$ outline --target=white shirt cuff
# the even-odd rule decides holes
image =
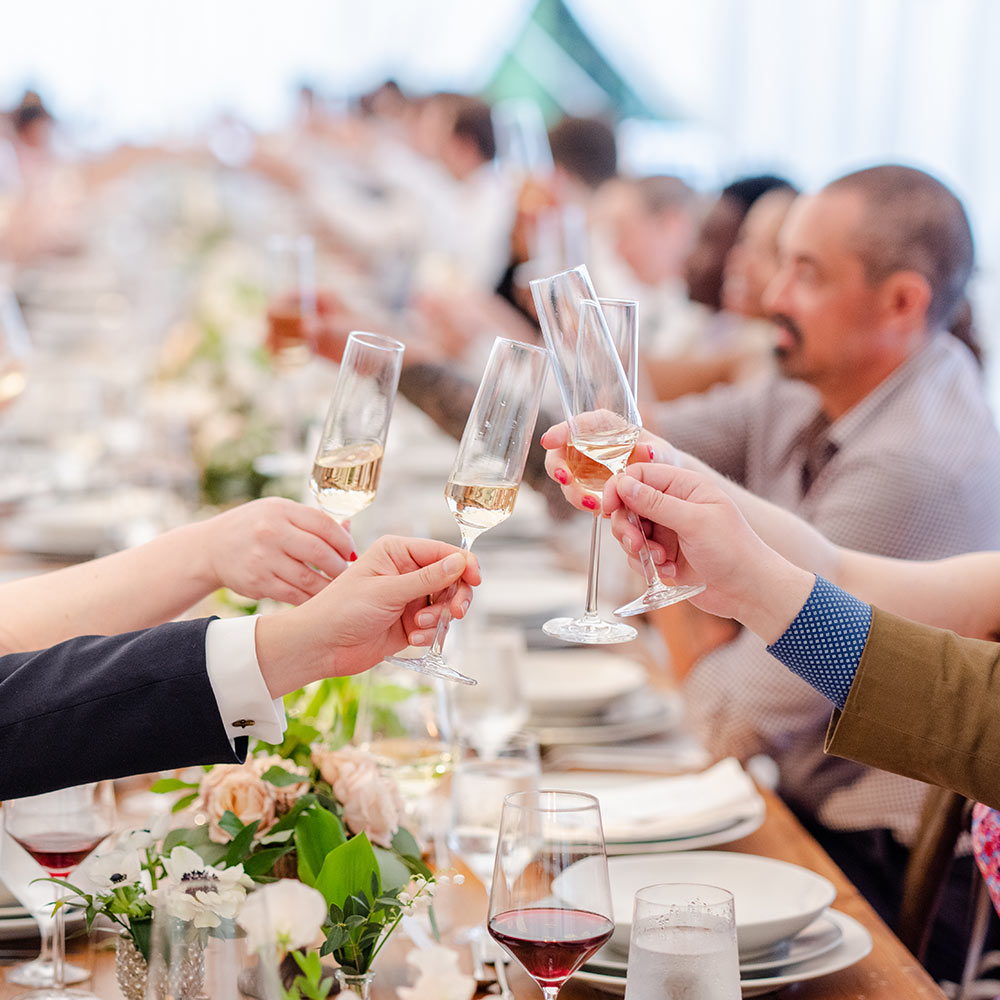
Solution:
[[[280,743],[287,725],[282,700],[272,699],[261,673],[256,655],[255,632],[258,615],[238,618],[212,620],[207,627],[205,643],[207,673],[223,723],[232,743],[240,735],[270,743]]]

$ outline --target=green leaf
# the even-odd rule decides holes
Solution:
[[[198,782],[187,782],[177,778],[162,778],[153,784],[150,789],[154,793],[162,794],[183,789],[193,790],[197,791],[199,784]]]
[[[251,855],[243,861],[244,872],[252,878],[268,874],[279,859],[290,852],[292,848],[289,844],[285,847],[278,847],[261,850]]]
[[[306,885],[316,886],[321,871],[330,853],[342,846],[347,840],[343,824],[334,814],[315,803],[311,808],[302,813],[295,825],[294,836],[296,849],[298,853],[298,876]]]
[[[253,838],[260,821],[256,820],[250,824],[243,827],[228,845],[228,849],[225,855],[225,866],[230,867],[243,862],[249,854],[253,846]],[[228,811],[223,818],[229,815]]]
[[[245,824],[231,810],[226,810],[219,821],[219,827],[233,838],[234,838],[245,828]]]
[[[420,859],[422,857],[422,853],[418,843],[415,838],[408,830],[403,827],[399,827],[393,836],[391,842],[392,848],[399,854],[405,857]]]
[[[350,896],[366,896],[372,883],[372,875],[378,875],[378,862],[366,835],[361,833],[339,846],[326,857],[315,884],[329,904],[342,905]]]
[[[268,831],[267,837],[271,837],[277,834],[294,828],[301,814],[318,800],[314,795],[307,793],[299,798],[289,811]]]
[[[389,893],[397,892],[410,882],[411,874],[410,868],[393,852],[377,846],[373,846],[373,851],[378,862],[382,891]]]
[[[278,765],[274,765],[266,770],[262,775],[262,779],[278,787],[284,787],[300,783],[306,780],[302,775],[295,774]]]
[[[150,954],[150,945],[152,921],[151,915],[149,918],[140,920],[130,920],[130,929],[132,938],[137,948],[146,960],[148,965]]]
[[[193,792],[180,798],[171,806],[171,812],[180,812],[189,806],[198,796],[198,792]]]

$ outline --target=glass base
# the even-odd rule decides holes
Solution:
[[[39,959],[11,968],[6,974],[6,980],[11,983],[31,987],[45,987],[53,985],[53,962]],[[90,978],[90,972],[80,967],[69,963],[64,963],[64,981],[68,984],[83,982]]]
[[[631,626],[623,623],[607,622],[596,616],[592,619],[586,617],[575,619],[564,617],[550,619],[543,624],[542,629],[547,635],[569,642],[585,644],[615,644],[630,641],[636,638],[638,634],[637,630]]]
[[[388,656],[386,661],[398,666],[420,673],[472,686],[478,684],[476,680],[461,673],[448,666],[441,656],[429,652],[420,657]]]
[[[619,616],[626,617],[640,614],[671,605],[695,596],[705,590],[705,584],[684,586],[671,586],[661,585],[652,588],[635,600],[616,609],[614,613]]]

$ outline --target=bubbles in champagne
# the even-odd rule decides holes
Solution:
[[[365,442],[358,444],[339,447],[317,457],[311,476],[310,487],[319,504],[328,512],[339,519],[350,518],[369,506],[374,499],[378,486],[383,454],[382,446],[376,442]]]

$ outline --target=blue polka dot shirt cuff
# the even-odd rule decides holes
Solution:
[[[858,668],[871,625],[872,611],[870,606],[818,576],[807,600],[789,627],[775,643],[767,647],[769,653],[806,681],[839,708],[843,708]]]

